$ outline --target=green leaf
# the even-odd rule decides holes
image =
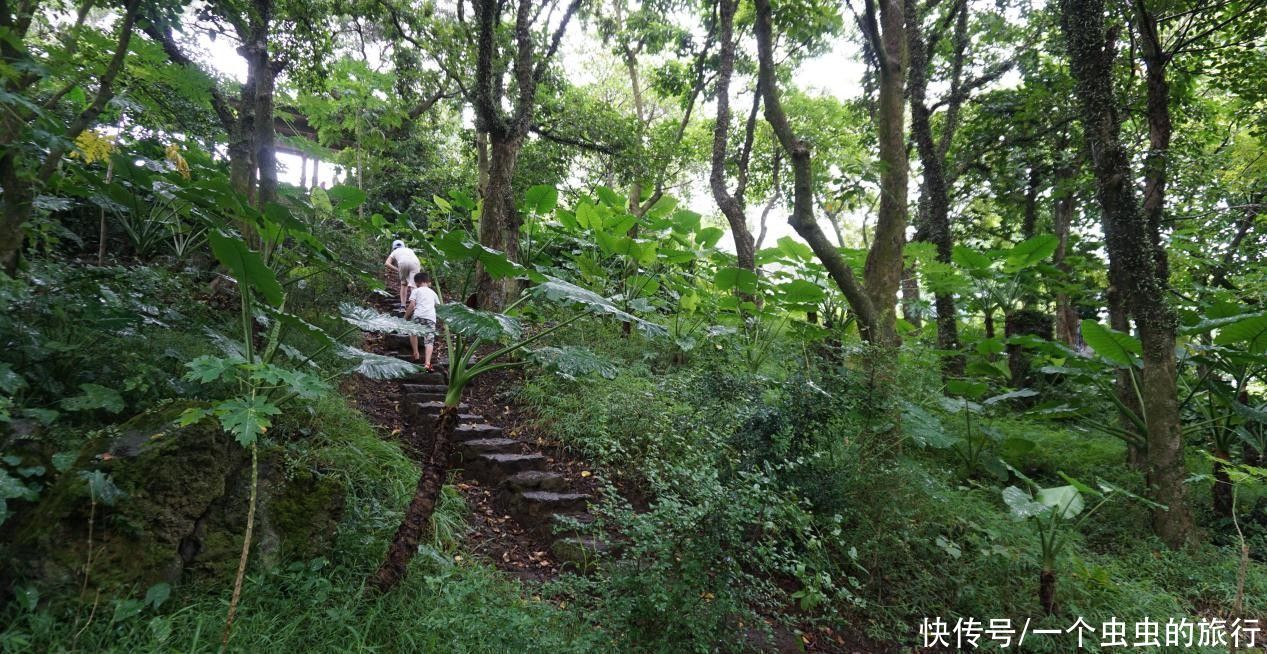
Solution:
[[[593,313],[606,314],[622,321],[635,323],[642,331],[650,336],[667,336],[667,330],[661,325],[647,321],[624,311],[616,306],[612,301],[593,292],[557,278],[546,276],[545,281],[530,288],[528,292],[538,297],[550,301],[579,307]]]
[[[718,289],[724,291],[734,289],[741,293],[750,295],[755,293],[757,288],[757,276],[754,271],[736,267],[727,267],[719,269],[713,281]]]
[[[63,399],[60,403],[63,409],[70,411],[87,411],[99,409],[103,409],[110,413],[120,413],[124,408],[124,402],[122,396],[113,389],[90,383],[80,385],[80,395]]]
[[[686,209],[682,209],[674,212],[672,231],[681,234],[688,234],[696,232],[699,228],[701,223],[701,214]]]
[[[1218,345],[1229,345],[1245,343],[1249,353],[1256,354],[1267,352],[1267,314],[1244,318],[1220,328],[1218,333],[1214,340]]]
[[[628,277],[625,282],[625,286],[629,293],[633,297],[653,297],[660,287],[660,283],[651,276],[635,274]]]
[[[1084,508],[1084,502],[1077,488],[1071,485],[1040,489],[1037,493],[1036,499],[1040,503],[1058,512],[1063,519],[1070,519],[1079,514]]]
[[[696,233],[696,245],[705,249],[714,248],[726,232],[720,228],[716,227],[708,227],[700,230]]]
[[[27,385],[24,378],[13,370],[9,364],[5,363],[0,363],[0,391],[11,395],[21,388]]]
[[[522,334],[522,327],[518,320],[504,314],[472,309],[461,303],[450,303],[437,306],[437,316],[445,321],[447,328],[468,338],[477,338],[487,341],[518,340]]]
[[[624,198],[611,189],[605,186],[598,186],[595,191],[600,200],[606,205],[612,208],[623,209],[625,204]]]
[[[171,586],[165,582],[160,582],[150,587],[147,591],[144,600],[145,604],[148,605],[154,609],[158,609],[170,597],[171,591]]]
[[[981,398],[989,389],[988,384],[984,382],[968,380],[949,380],[946,384],[947,392],[974,400]]]
[[[587,349],[573,346],[562,347],[542,347],[532,351],[530,355],[532,359],[544,367],[570,380],[583,376],[597,374],[608,379],[614,379],[617,374],[616,366]]]
[[[51,462],[55,470],[59,472],[65,472],[70,469],[78,458],[77,452],[59,452],[51,456]]]
[[[1002,497],[1015,519],[1022,520],[1042,515],[1050,510],[1049,506],[1033,500],[1027,492],[1015,486],[1008,486],[1001,491]]]
[[[117,487],[110,476],[102,470],[80,470],[79,476],[87,485],[92,497],[97,501],[108,506],[113,506],[121,498],[126,497],[125,493]]]
[[[381,355],[364,351],[350,346],[340,345],[338,351],[341,356],[354,362],[353,371],[372,380],[386,380],[399,378],[421,371],[421,366],[412,363],[396,357]]]
[[[1081,332],[1086,344],[1102,358],[1121,367],[1130,367],[1134,365],[1137,357],[1142,354],[1142,349],[1139,341],[1132,336],[1106,327],[1091,319],[1084,319],[1081,323]]]
[[[1059,238],[1052,234],[1042,234],[1030,238],[1016,245],[1008,251],[1004,267],[1005,272],[1014,273],[1039,263],[1051,256],[1059,246]]]
[[[378,333],[391,333],[403,335],[425,336],[431,332],[430,328],[424,326],[420,322],[378,312],[374,310],[349,303],[345,303],[340,306],[341,317],[346,321],[364,331]]]
[[[213,252],[218,260],[230,270],[240,287],[249,286],[257,291],[272,305],[280,306],[284,299],[284,293],[274,273],[263,262],[257,253],[249,249],[241,239],[231,237],[218,230],[214,230],[207,233]]]
[[[979,273],[987,271],[994,261],[991,258],[983,254],[965,246],[960,246],[956,245],[953,249],[951,258],[953,262],[968,271]]]
[[[799,261],[812,261],[815,257],[812,249],[809,245],[797,240],[790,236],[783,236],[777,240],[777,244],[778,250],[791,259]]]
[[[1003,342],[997,338],[985,338],[978,342],[976,346],[976,351],[981,355],[985,356],[1002,353],[1005,349]]]
[[[934,415],[923,408],[912,403],[906,403],[903,409],[902,427],[908,437],[921,447],[943,449],[950,447],[959,440],[946,433],[940,420]]]
[[[820,302],[826,297],[826,293],[822,287],[812,282],[802,279],[795,279],[779,286],[784,299],[789,302],[800,304]]]
[[[554,186],[548,185],[537,185],[528,189],[524,196],[524,200],[527,210],[538,215],[548,214],[554,210],[558,201],[558,191]]]
[[[217,404],[213,410],[225,430],[234,436],[235,440],[244,447],[248,447],[255,443],[260,435],[267,431],[271,424],[270,417],[280,413],[280,408],[260,396],[233,398]]]
[[[205,384],[229,377],[229,373],[235,373],[238,365],[245,363],[244,359],[232,357],[216,357],[208,355],[202,355],[190,361],[185,365],[190,371],[184,377],[189,380]]]
[[[327,190],[327,194],[330,200],[338,205],[340,209],[349,210],[355,209],[365,202],[366,198],[366,193],[362,190],[352,186],[342,185],[337,185]]]
[[[663,195],[660,199],[649,208],[644,214],[646,218],[654,220],[662,219],[675,209],[678,203],[678,199],[669,195]]]
[[[1014,399],[1037,396],[1038,392],[1032,389],[1021,389],[993,396],[984,400],[983,404],[988,406]]]

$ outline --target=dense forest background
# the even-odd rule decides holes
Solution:
[[[0,650],[15,651],[853,652],[1007,648],[1026,626],[1025,652],[1069,651],[1083,645],[1076,621],[1093,626],[1085,648],[1113,650],[1118,620],[1127,642],[1162,651],[1262,649],[1267,619],[1267,2],[1260,0],[642,0],[349,0],[0,0]],[[442,295],[437,372],[412,362],[407,337],[426,333],[397,306],[397,277],[380,267],[396,238],[414,248]]]

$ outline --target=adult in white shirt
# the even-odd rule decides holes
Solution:
[[[413,358],[416,362],[421,358],[427,373],[432,371],[431,359],[433,354],[437,320],[436,313],[436,307],[440,301],[438,294],[431,288],[432,281],[428,272],[417,272],[413,279],[415,288],[411,291],[405,311],[405,318],[415,320],[421,323],[426,329],[423,337],[425,349],[425,357],[420,357],[418,341],[418,336],[414,335],[409,336]]]
[[[385,262],[386,266],[393,271],[398,273],[400,282],[400,303],[402,307],[407,303],[410,290],[414,288],[413,278],[420,270],[420,261],[413,250],[405,246],[404,241],[397,240],[392,243],[392,250]]]

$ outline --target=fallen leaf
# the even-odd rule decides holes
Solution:
[[[592,475],[589,471],[584,471],[584,470],[579,473],[582,478],[586,478]]]

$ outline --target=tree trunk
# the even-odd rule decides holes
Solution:
[[[904,124],[904,102],[908,52],[903,8],[899,0],[879,0],[879,28],[873,37],[880,63],[878,107],[876,117],[881,167],[879,208],[873,243],[869,250],[864,270],[864,285],[876,313],[875,342],[890,346],[900,344],[896,329],[897,292],[900,285],[907,219],[908,161]]]
[[[32,215],[35,192],[32,184],[21,179],[17,167],[17,149],[11,149],[0,156],[0,185],[5,190],[0,196],[0,204],[3,208],[3,216],[0,216],[0,268],[11,277],[16,275],[24,236],[23,227]]]
[[[273,119],[275,79],[276,73],[269,54],[269,29],[273,5],[271,0],[256,0],[256,10],[259,15],[259,22],[252,30],[252,54],[255,59],[254,128],[255,162],[258,174],[257,206],[262,210],[267,203],[276,202],[278,185],[276,155],[275,128]]]
[[[1048,570],[1043,570],[1040,574],[1040,580],[1039,595],[1040,603],[1046,615],[1053,615],[1056,610],[1055,594],[1056,586],[1056,576],[1054,571]]]
[[[502,252],[513,261],[517,261],[521,219],[516,209],[513,187],[513,179],[518,157],[523,141],[523,135],[503,135],[493,132],[489,136],[489,151],[488,182],[484,190],[484,200],[479,225],[480,244]],[[480,307],[492,310],[499,310],[514,299],[520,288],[516,279],[492,279],[480,265],[477,275],[477,290]]]
[[[744,179],[746,175],[747,151],[741,156],[740,183],[734,195],[726,188],[726,164],[729,142],[729,133],[731,118],[729,88],[734,65],[735,49],[733,26],[739,0],[720,0],[720,54],[716,84],[717,108],[711,155],[710,188],[719,208],[727,220],[734,239],[738,267],[755,272],[755,241],[747,225],[743,196]],[[751,138],[752,121],[749,121],[748,144]]]
[[[410,504],[390,544],[383,562],[368,582],[369,586],[380,592],[389,591],[404,578],[408,565],[415,555],[437,505],[448,468],[448,450],[457,426],[458,410],[456,406],[444,406],[438,415],[433,428],[434,439],[430,457],[425,463]]]
[[[1073,174],[1071,169],[1066,169],[1059,174],[1055,182],[1057,197],[1053,206],[1053,224],[1054,232],[1058,239],[1058,245],[1053,257],[1054,265],[1067,276],[1072,270],[1067,262],[1069,237],[1075,203],[1073,192],[1063,189]],[[1079,315],[1068,293],[1062,290],[1055,293],[1055,335],[1057,340],[1072,348],[1079,348],[1082,343],[1079,328]]]
[[[1166,299],[1165,254],[1156,244],[1147,217],[1140,211],[1133,185],[1129,154],[1120,139],[1120,121],[1113,89],[1114,48],[1112,34],[1106,29],[1104,0],[1060,0],[1063,30],[1068,47],[1070,66],[1081,110],[1084,133],[1091,152],[1109,259],[1118,264],[1118,289],[1137,324],[1143,352],[1141,378],[1144,414],[1147,418],[1148,474],[1153,499],[1166,507],[1153,512],[1153,531],[1169,546],[1176,549],[1193,541],[1194,525],[1186,503],[1185,468],[1179,410],[1174,346],[1177,320]]]
[[[915,0],[905,1],[910,58],[909,75],[909,91],[912,121],[912,133],[921,162],[923,174],[919,204],[921,222],[920,229],[936,247],[938,261],[950,264],[953,250],[953,235],[950,227],[949,210],[949,190],[945,172],[945,156],[934,137],[932,125],[932,113],[926,99],[931,54],[922,29],[922,17]],[[957,328],[957,311],[954,295],[941,292],[935,294],[938,349],[955,353],[960,347]],[[962,355],[955,354],[944,359],[945,372],[951,376],[962,376],[965,364]],[[942,137],[948,142],[953,136],[953,125],[946,125]],[[952,111],[957,111],[958,95],[952,91]]]

